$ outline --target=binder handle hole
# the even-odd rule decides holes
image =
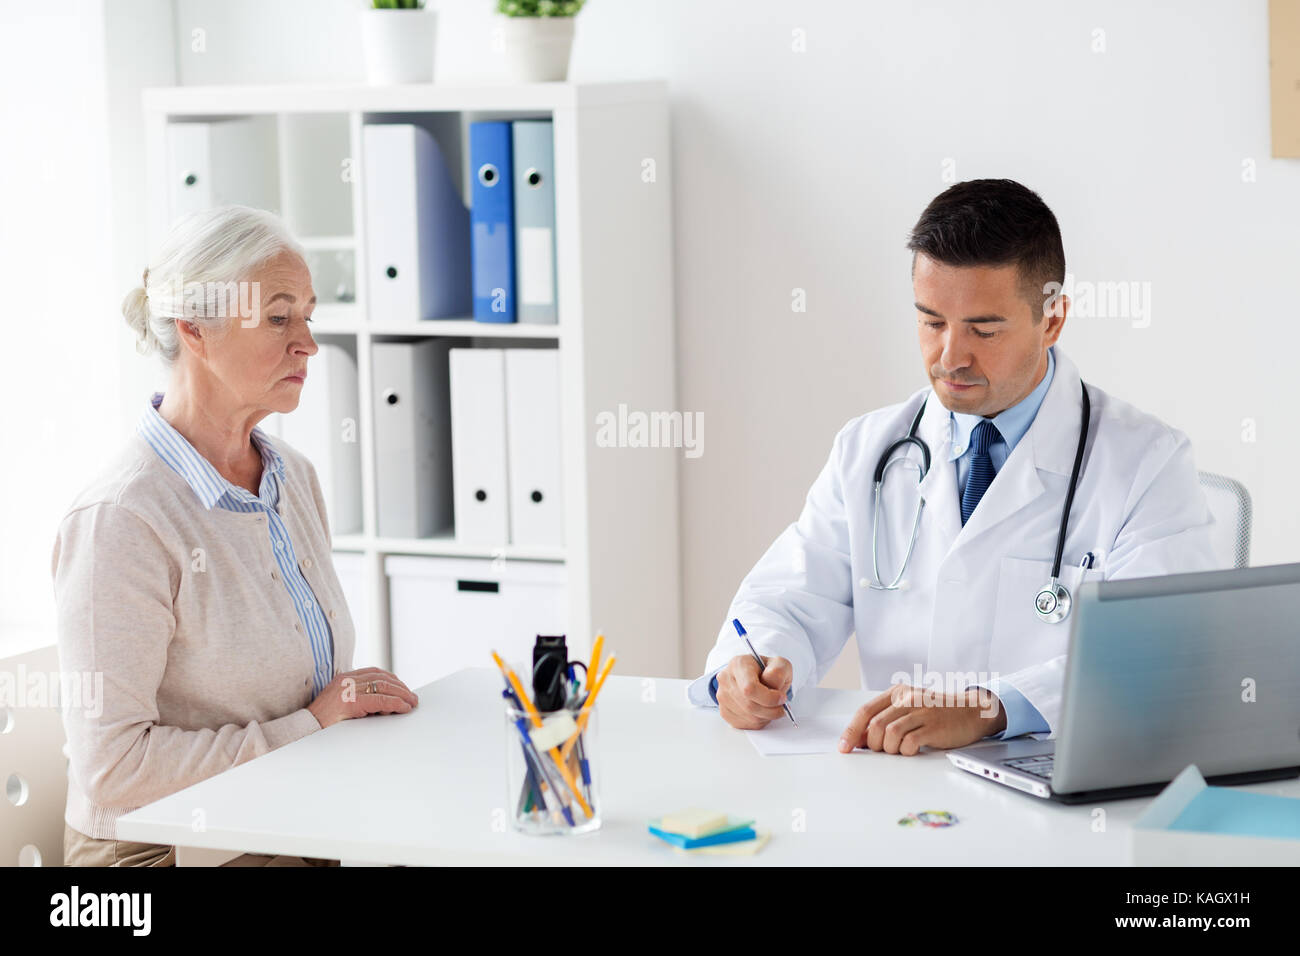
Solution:
[[[536,188],[540,187],[543,178],[541,172],[536,169],[530,168],[526,173],[526,183],[532,188]]]
[[[543,500],[543,496],[542,492],[538,490],[532,491],[530,496],[531,500],[535,503],[539,503]]]
[[[479,181],[485,186],[493,186],[497,181],[499,174],[497,169],[494,164],[486,163],[479,168],[478,175]]]
[[[385,402],[389,405],[395,405],[399,402],[399,397],[395,391],[390,390],[385,392],[383,397]]]
[[[391,279],[397,277],[397,271],[396,267],[392,266],[388,266],[385,271],[386,276]]]
[[[483,489],[478,489],[475,493],[475,499],[480,502],[484,502],[487,498],[487,494]]]
[[[190,187],[194,186],[197,183],[198,179],[196,174],[192,172],[186,174],[183,181],[185,186]]]

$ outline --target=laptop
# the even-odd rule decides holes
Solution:
[[[1240,785],[1300,775],[1300,563],[1085,583],[1079,587],[1071,620],[1059,734],[1052,741],[1024,738],[974,745],[947,753],[954,766],[1037,797],[1073,804],[1156,794],[1189,764],[1195,764],[1210,785]]]

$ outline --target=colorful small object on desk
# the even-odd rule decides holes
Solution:
[[[954,825],[959,822],[958,818],[952,813],[945,811],[930,811],[913,812],[898,820],[898,826],[914,826],[919,825],[931,828],[944,828]]]

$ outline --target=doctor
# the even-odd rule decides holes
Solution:
[[[1186,435],[1088,382],[1086,401],[1078,368],[1057,346],[1070,304],[1059,292],[1066,268],[1057,220],[1036,193],[1010,180],[977,180],[954,185],[930,202],[909,239],[920,356],[930,384],[902,402],[855,418],[842,428],[797,520],[778,537],[740,585],[701,677],[687,688],[692,703],[718,706],[723,718],[736,728],[755,729],[785,718],[781,706],[787,699],[798,718],[798,691],[817,684],[855,633],[863,688],[891,688],[861,706],[839,741],[842,753],[860,747],[913,756],[921,746],[950,749],[982,739],[1058,730],[1071,601],[1086,580],[1159,575],[1218,567],[1208,529],[1213,524]],[[766,664],[761,671],[731,623],[740,621]],[[878,502],[874,474],[887,462]]]

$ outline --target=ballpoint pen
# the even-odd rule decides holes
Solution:
[[[760,676],[766,665],[762,658],[757,652],[748,638],[747,633],[738,619],[733,619],[733,624],[737,632],[747,645],[760,670]],[[798,725],[788,705],[783,702],[782,706],[786,714],[797,728]]]
[[[548,785],[544,782],[542,774],[535,770],[534,757],[535,751],[528,736],[525,724],[522,718],[517,718],[514,722],[521,735],[521,748],[523,755],[525,771],[525,781],[519,797],[516,815],[521,818],[534,810],[546,813],[549,809],[545,794]],[[512,690],[508,688],[502,692],[502,697],[512,704],[518,713],[522,713],[522,707],[515,698]]]
[[[551,793],[557,804],[556,808],[571,827],[576,825],[562,787],[559,781],[553,780],[545,763],[530,737],[527,727],[527,719],[523,716],[526,712],[515,691],[507,679],[507,685],[502,695],[512,703],[519,716],[514,722],[521,736],[527,774],[530,783],[537,783],[537,793],[540,799],[538,807],[546,813],[550,810],[547,792]],[[540,775],[539,779],[533,780],[534,774]]]

